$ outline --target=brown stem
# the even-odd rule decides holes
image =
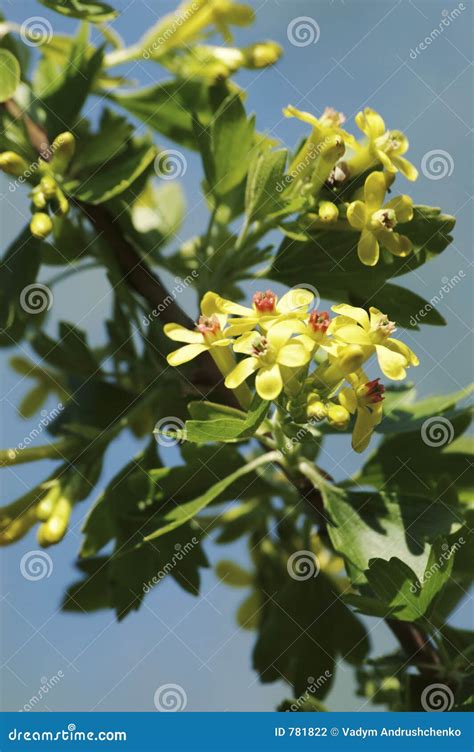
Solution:
[[[419,668],[420,672],[425,675],[434,677],[438,676],[442,665],[440,657],[428,637],[420,627],[412,623],[399,621],[395,619],[386,619],[387,624],[399,642],[410,661]]]
[[[25,113],[21,109],[13,99],[9,99],[2,104],[4,108],[15,121],[20,120],[23,122],[31,145],[36,152],[47,162],[50,156],[50,145],[47,133],[43,128],[36,123]]]

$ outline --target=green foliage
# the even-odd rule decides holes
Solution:
[[[0,71],[1,75],[0,92],[0,102],[4,102],[13,96],[20,82],[21,71],[19,62],[13,53],[6,49],[0,49]]]
[[[363,381],[354,388],[356,411],[373,411],[383,396],[383,419],[372,426],[378,442],[353,476],[332,481],[323,467],[328,434],[353,432],[354,420],[336,399],[337,390],[359,372],[359,365],[337,372],[334,381],[318,382],[317,369],[340,365],[338,352],[326,363],[324,318],[299,316],[298,306],[284,313],[318,343],[307,363],[294,367],[281,360],[282,391],[273,401],[222,385],[235,363],[231,347],[212,347],[224,308],[203,312],[198,329],[184,335],[186,344],[200,340],[211,350],[198,361],[170,368],[163,324],[176,322],[192,329],[182,306],[197,320],[194,299],[210,291],[235,301],[274,282],[317,290],[321,298],[386,312],[379,331],[393,325],[414,329],[448,324],[435,303],[404,286],[406,273],[423,277],[426,262],[448,252],[456,219],[435,207],[417,205],[395,226],[412,250],[398,257],[382,246],[378,263],[367,270],[357,254],[360,233],[349,220],[374,165],[351,173],[351,152],[342,155],[337,113],[326,112],[291,154],[284,144],[259,132],[245,105],[245,93],[231,78],[237,70],[263,68],[277,62],[281,49],[272,41],[231,48],[232,28],[249,25],[255,16],[250,6],[229,1],[220,8],[202,0],[161,18],[128,48],[110,25],[119,14],[108,2],[39,0],[43,6],[79,22],[72,35],[56,34],[44,40],[33,57],[15,25],[5,21],[0,51],[0,165],[12,190],[28,191],[33,217],[52,225],[49,242],[24,229],[4,252],[0,269],[0,346],[17,346],[10,363],[24,385],[18,408],[23,418],[32,418],[55,400],[42,441],[22,449],[0,450],[0,466],[45,460],[55,467],[41,483],[0,510],[0,544],[8,545],[35,531],[40,546],[58,544],[66,533],[72,508],[95,492],[105,454],[114,462],[115,441],[128,430],[139,446],[137,455],[118,468],[89,507],[83,527],[77,578],[64,596],[63,609],[80,613],[113,608],[120,619],[140,607],[144,597],[164,598],[160,582],[171,579],[193,597],[199,594],[202,570],[209,566],[205,548],[210,535],[218,546],[246,541],[250,563],[241,566],[226,555],[212,564],[223,584],[246,590],[235,615],[238,627],[254,633],[253,667],[263,683],[285,680],[289,689],[279,711],[323,712],[341,659],[355,668],[359,696],[394,710],[418,710],[429,674],[414,649],[373,658],[365,616],[389,619],[392,626],[419,630],[439,658],[436,675],[455,693],[454,710],[472,710],[472,635],[449,624],[472,582],[472,441],[467,436],[471,388],[419,400],[412,386],[381,389]],[[91,269],[102,270],[111,304],[98,344],[92,344],[78,322],[60,320],[54,333],[48,326],[48,303],[61,280]],[[186,170],[188,149],[195,151],[202,164],[202,196],[185,196],[181,185],[158,167],[171,149]],[[199,234],[187,239],[185,218],[200,205],[210,210]],[[132,67],[146,62],[151,84],[143,88],[119,72]],[[48,299],[36,312],[24,302],[40,279]],[[314,568],[307,574],[289,566],[299,554]],[[392,179],[380,161],[374,170],[392,191]],[[257,358],[265,342],[257,341],[248,357]],[[339,413],[338,419],[326,420],[329,405]],[[232,310],[226,325],[243,323]]]
[[[105,23],[114,20],[118,14],[111,6],[103,2],[97,2],[97,0],[38,0],[45,6],[63,15],[95,23]]]

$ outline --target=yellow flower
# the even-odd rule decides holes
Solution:
[[[355,148],[355,156],[347,161],[351,174],[358,174],[376,165],[381,163],[386,170],[391,173],[401,172],[408,180],[413,181],[418,178],[418,170],[406,159],[402,155],[406,153],[409,145],[408,140],[402,132],[397,130],[387,130],[383,118],[376,112],[370,108],[366,108],[356,115],[355,120],[359,128],[366,136],[368,140],[366,144],[357,144]]]
[[[381,422],[383,413],[382,404],[384,387],[379,383],[380,379],[368,380],[366,374],[360,369],[358,372],[350,375],[347,379],[352,386],[342,388],[338,396],[340,404],[356,417],[352,435],[352,446],[355,451],[360,452],[364,451],[367,447],[375,427]]]
[[[364,309],[344,304],[332,306],[332,310],[340,315],[333,320],[330,327],[330,331],[336,342],[360,346],[367,359],[375,351],[380,368],[386,377],[393,380],[400,380],[406,377],[406,370],[410,365],[419,366],[419,359],[408,346],[390,336],[396,330],[394,322],[389,321],[387,316],[374,307],[369,308],[370,317]]]
[[[409,254],[412,249],[412,244],[409,238],[393,231],[398,222],[409,222],[413,217],[413,204],[411,198],[405,194],[392,199],[384,205],[384,201],[386,190],[386,181],[382,172],[372,172],[366,179],[364,187],[364,201],[356,200],[347,207],[347,220],[354,229],[362,231],[358,243],[358,255],[361,262],[366,265],[373,266],[377,264],[379,258],[380,246],[387,248],[392,254],[403,257]]]
[[[300,324],[297,330],[298,334],[295,340],[301,342],[311,353],[320,346],[325,346],[329,345],[329,338],[326,333],[330,325],[330,317],[328,311],[312,311],[308,319],[304,324]]]
[[[170,366],[178,366],[193,359],[205,351],[209,351],[214,348],[225,348],[234,341],[228,336],[226,329],[227,316],[221,313],[217,313],[215,307],[215,300],[217,296],[213,293],[206,293],[201,302],[201,314],[195,330],[190,330],[178,324],[171,323],[164,325],[164,333],[172,340],[186,344],[168,355],[167,360]],[[227,352],[230,368],[234,363],[231,353]]]
[[[310,291],[305,289],[291,289],[279,300],[274,291],[258,292],[254,295],[252,308],[246,307],[229,300],[216,296],[215,300],[216,310],[225,314],[232,314],[239,317],[230,319],[227,331],[228,336],[240,335],[259,325],[266,330],[282,319],[303,319],[307,314],[308,308],[314,298],[314,294]]]
[[[313,144],[319,143],[332,136],[339,136],[346,145],[354,148],[356,144],[355,138],[340,126],[345,122],[345,116],[331,107],[326,107],[322,116],[318,118],[310,113],[300,110],[289,104],[283,111],[284,117],[294,117],[312,126],[312,132],[310,138]]]
[[[306,364],[310,359],[310,353],[301,343],[291,340],[295,330],[292,321],[282,321],[273,325],[265,335],[255,332],[248,332],[238,339],[234,345],[234,351],[246,354],[250,356],[238,363],[225,379],[225,384],[228,388],[235,389],[240,385],[252,374],[256,371],[256,391],[263,400],[274,400],[279,396],[283,388],[283,379],[281,367],[297,368]]]

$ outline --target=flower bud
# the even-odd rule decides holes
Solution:
[[[319,422],[325,419],[328,413],[327,408],[321,400],[316,399],[313,401],[309,401],[307,409],[307,414],[308,418],[313,419]]]
[[[24,174],[28,169],[28,164],[20,155],[12,151],[6,151],[1,153],[0,154],[0,169],[7,174],[13,176],[18,177]]]
[[[38,530],[38,541],[41,545],[46,546],[60,542],[66,533],[72,509],[72,502],[66,497],[61,497],[57,503],[51,516],[47,521],[42,524]]]
[[[66,170],[75,152],[75,137],[71,132],[67,131],[60,134],[55,138],[51,147],[51,150],[53,154],[50,164],[52,170],[62,175]]]
[[[30,230],[33,236],[39,239],[44,239],[52,232],[53,228],[53,224],[51,219],[48,214],[40,212],[34,214],[30,223]]]
[[[258,43],[246,47],[243,51],[245,58],[245,63],[246,67],[253,69],[261,68],[275,64],[282,54],[282,48],[277,43],[270,41]]]
[[[54,198],[56,196],[57,188],[57,184],[54,178],[50,175],[46,175],[41,178],[40,187],[44,195],[47,200]]]
[[[344,348],[338,362],[341,372],[344,376],[355,371],[360,368],[366,359],[366,355],[363,348],[359,345],[349,345]]]
[[[318,211],[319,217],[321,221],[329,223],[336,222],[339,216],[339,212],[338,208],[334,203],[327,201],[323,201],[319,203]]]
[[[348,410],[344,407],[331,402],[327,403],[327,419],[330,425],[337,430],[345,430],[349,423],[350,419],[350,414]]]
[[[37,209],[44,209],[47,204],[46,197],[38,185],[32,192],[31,196],[33,205]]]

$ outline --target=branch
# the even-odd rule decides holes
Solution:
[[[442,667],[442,662],[437,652],[427,636],[419,626],[409,622],[405,622],[394,619],[386,619],[386,623],[399,642],[410,661],[417,666],[423,675],[434,678],[438,676]]]
[[[134,247],[123,234],[123,232],[108,209],[100,205],[93,205],[80,201],[73,202],[81,209],[100,235],[102,235],[113,250],[123,274],[123,280],[127,283],[149,303],[153,310],[158,311],[160,320],[165,323],[178,323],[189,328],[193,328],[195,324],[192,320],[176,302],[158,277],[139,255]]]

